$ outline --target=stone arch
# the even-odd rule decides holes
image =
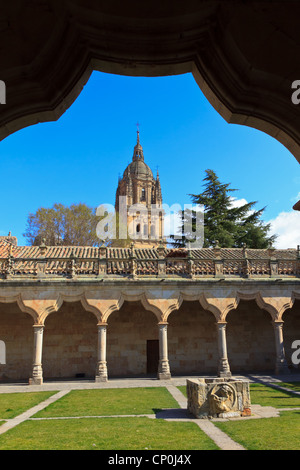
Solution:
[[[229,312],[226,319],[227,321],[226,333],[227,337],[227,343],[228,359],[232,373],[258,372],[273,371],[275,366],[276,356],[274,330],[270,313],[266,310],[259,307],[254,299],[241,299],[237,308]]]
[[[74,294],[67,295],[63,293],[58,293],[55,299],[50,300],[46,300],[43,305],[40,306],[40,310],[37,323],[42,324],[45,322],[48,316],[56,312],[61,308],[64,303],[80,302],[82,306],[85,310],[90,312],[94,314],[97,319],[97,321],[102,322],[102,317],[101,313],[97,307],[91,304],[89,304],[84,293]]]
[[[91,378],[95,376],[97,360],[97,319],[93,312],[87,311],[79,300],[75,301],[63,301],[57,310],[48,315],[45,320],[45,324],[43,342],[43,356],[42,360],[44,379],[63,378],[82,378],[87,377]]]
[[[2,353],[6,352],[4,364],[0,359],[0,380],[5,382],[18,380],[27,381],[31,374],[33,351],[33,318],[25,312],[21,310],[17,301],[6,303],[0,303],[0,327],[2,346]]]
[[[170,368],[172,375],[215,374],[218,366],[218,343],[215,317],[213,313],[203,308],[198,300],[183,300],[181,305],[168,316],[168,347]]]
[[[13,87],[7,90],[7,101],[0,120],[0,139],[24,127],[40,122],[57,120],[75,100],[88,80],[93,70],[132,76],[152,76],[173,75],[192,72],[198,85],[209,101],[226,121],[253,127],[269,134],[284,145],[300,160],[300,132],[297,126],[299,111],[291,101],[293,79],[299,79],[294,57],[299,56],[298,20],[300,7],[294,3],[292,8],[287,8],[279,2],[253,6],[251,2],[225,2],[218,0],[208,5],[202,2],[173,0],[157,7],[155,3],[143,4],[134,0],[128,3],[106,4],[67,1],[51,2],[24,2],[12,11],[4,5],[1,12],[5,23],[19,25],[12,36],[9,27],[2,32],[2,40],[6,45],[2,52],[0,74],[4,83],[12,83]],[[20,59],[20,46],[23,52]]]
[[[144,376],[148,374],[157,374],[158,364],[155,371],[149,371],[149,361],[154,360],[149,357],[150,352],[147,353],[147,346],[149,349],[149,341],[155,341],[153,354],[158,354],[158,326],[157,317],[154,312],[146,308],[141,300],[124,300],[120,309],[111,313],[107,320],[107,366],[109,377],[124,376]]]

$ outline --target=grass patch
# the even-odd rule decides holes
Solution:
[[[291,390],[295,391],[300,392],[300,382],[276,382],[276,385],[291,389]]]
[[[283,390],[279,390],[263,384],[254,383],[256,384],[250,384],[250,388],[251,404],[258,404],[262,406],[272,406],[276,408],[283,408],[287,407],[291,408],[296,407],[300,407],[300,397],[288,392]]]
[[[152,414],[159,410],[166,408],[180,408],[177,402],[165,387],[154,387],[152,388],[140,388],[77,390],[72,391],[57,401],[37,413],[34,417],[65,417],[88,416],[130,415],[141,414]]]
[[[186,387],[185,385],[183,386],[179,386],[177,387],[183,394],[187,399],[187,394]]]
[[[0,450],[130,450],[214,450],[218,449],[214,442],[203,433],[195,423],[185,422],[168,422],[160,419],[140,418],[81,418],[76,419],[29,421],[24,422],[0,436]]]
[[[37,405],[38,404],[56,393],[56,391],[52,392],[39,392],[17,393],[4,393],[0,394],[0,419],[10,419]]]
[[[299,450],[300,418],[300,412],[296,411],[285,411],[281,413],[279,418],[254,419],[249,421],[219,422],[213,423],[227,434],[234,440],[249,450]]]

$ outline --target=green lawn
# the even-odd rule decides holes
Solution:
[[[159,410],[166,408],[180,408],[177,402],[165,387],[154,387],[152,388],[104,389],[84,390],[74,390],[69,393],[43,410],[37,413],[34,417],[60,417],[93,416],[126,415],[147,414],[152,414]]]
[[[292,390],[299,392],[300,392],[300,382],[278,382],[280,383],[276,383],[276,385],[291,389]]]
[[[141,388],[77,390],[70,392],[35,415],[35,419],[25,421],[0,436],[0,450],[87,450],[91,449],[100,450],[212,450],[218,448],[211,439],[202,432],[195,422],[173,421],[143,417],[127,417],[113,418],[112,415],[153,414],[164,408],[179,408],[178,404],[166,388],[162,387]],[[299,450],[300,420],[300,410],[280,412],[279,418],[239,420],[213,423],[247,449],[268,450]],[[56,392],[0,394],[0,427],[4,421],[17,415],[43,401]],[[278,408],[300,408],[300,397],[262,384],[250,383],[251,403]],[[179,389],[186,395],[186,387],[182,385]],[[295,383],[293,386],[296,391],[300,385]],[[103,418],[96,418],[92,416],[108,416]],[[281,384],[287,387],[292,384]]]
[[[195,423],[187,422],[168,422],[161,419],[139,418],[129,418],[88,418],[52,420],[27,421],[20,424],[15,428],[0,436],[0,450],[125,450],[204,450],[214,450],[218,449],[211,439],[204,434]]]
[[[239,443],[248,450],[300,450],[299,440],[300,432],[300,411],[294,411],[284,411],[280,412],[280,417],[276,418],[256,419],[243,420],[239,421],[214,422],[215,425],[231,437],[234,441]],[[300,408],[300,397],[288,392],[280,390],[258,383],[250,383],[251,403],[263,406],[272,406],[276,408]],[[300,387],[299,383],[279,383],[277,384],[298,391]],[[182,385],[179,389],[186,395],[186,387]]]
[[[254,384],[250,384],[250,388],[251,404],[259,404],[262,406],[272,406],[276,408],[283,408],[290,407],[288,408],[299,407],[300,409],[300,396],[295,395],[286,391],[280,390],[261,384],[256,383]]]
[[[56,393],[56,391],[52,392],[39,392],[17,393],[6,393],[0,394],[0,419],[11,419],[27,410],[45,400]]]
[[[186,386],[178,386],[177,388],[182,392],[185,397],[187,397]]]
[[[300,446],[299,442],[300,428],[300,411],[285,411],[280,413],[280,417],[276,418],[256,419],[252,419],[240,421],[224,422],[215,422],[214,424],[226,433],[234,440],[242,445],[249,450],[299,450]]]

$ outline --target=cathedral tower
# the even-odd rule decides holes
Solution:
[[[133,240],[137,248],[148,248],[159,245],[164,237],[164,231],[161,187],[158,172],[155,180],[150,168],[144,161],[143,149],[140,143],[139,131],[137,131],[137,142],[134,148],[132,162],[128,165],[119,181],[116,193],[116,197],[115,208],[117,213],[121,214],[126,209],[126,216],[129,238]]]

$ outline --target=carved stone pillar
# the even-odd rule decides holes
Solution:
[[[218,368],[218,375],[221,377],[231,377],[231,373],[228,360],[227,353],[226,329],[227,322],[217,322],[216,325],[217,326],[218,342],[219,359]]]
[[[42,357],[43,334],[44,325],[33,325],[34,331],[34,342],[33,361],[32,378],[29,379],[29,385],[42,385],[43,383]]]
[[[107,382],[108,378],[107,370],[106,351],[106,345],[107,327],[107,323],[99,323],[98,326],[98,359],[96,371],[95,381],[98,382]]]
[[[275,338],[276,355],[275,372],[277,374],[289,374],[290,372],[286,361],[285,354],[283,339],[283,321],[273,321],[272,323],[274,328]]]
[[[158,324],[159,330],[159,359],[158,378],[161,380],[170,379],[171,375],[169,366],[168,353],[167,328],[168,324],[166,323],[160,323]]]

